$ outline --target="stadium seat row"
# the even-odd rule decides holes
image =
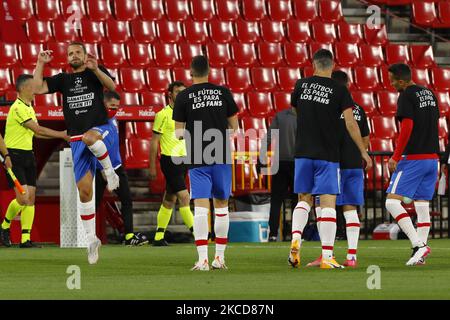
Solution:
[[[450,2],[441,0],[437,2],[435,1],[426,0],[424,1],[418,1],[412,2],[412,19],[415,24],[425,27],[438,28],[450,28]]]

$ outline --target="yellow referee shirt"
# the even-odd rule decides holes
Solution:
[[[157,113],[155,117],[153,131],[157,133],[161,134],[160,144],[161,148],[161,154],[168,156],[186,156],[186,150],[185,141],[177,139],[175,135],[175,122],[172,118],[173,113],[173,109],[168,104],[166,107]]]
[[[11,105],[6,121],[5,134],[4,140],[7,148],[17,149],[29,151],[33,150],[33,140],[34,132],[22,125],[26,122],[31,120],[37,122],[36,114],[32,106],[28,105],[19,98]]]

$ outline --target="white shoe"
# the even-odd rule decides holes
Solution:
[[[203,262],[198,261],[198,263],[197,261],[192,269],[191,267],[191,271],[209,271],[209,266],[208,261],[206,258]]]
[[[223,258],[222,260],[218,255],[214,260],[211,265],[212,269],[228,269]]]
[[[110,170],[104,170],[104,172],[107,182],[107,189],[111,192],[119,187],[120,179],[113,169],[108,169]]]
[[[96,240],[92,242],[88,245],[88,250],[87,248],[88,254],[88,260],[89,264],[96,264],[99,258],[99,249],[101,245],[101,242],[97,237]]]
[[[411,257],[406,264],[408,266],[422,265],[425,264],[425,259],[431,252],[431,248],[426,245],[421,246],[423,247],[417,247],[413,248],[413,252]]]

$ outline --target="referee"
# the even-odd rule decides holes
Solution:
[[[167,246],[168,244],[163,237],[171,216],[178,197],[179,203],[179,210],[185,224],[192,233],[194,220],[193,215],[190,209],[190,196],[186,187],[185,180],[187,172],[187,168],[182,164],[177,165],[172,162],[172,157],[182,157],[186,156],[186,152],[185,141],[176,139],[175,132],[175,122],[172,118],[174,105],[177,95],[186,88],[183,82],[175,81],[169,85],[168,89],[169,103],[165,108],[157,113],[155,118],[153,130],[153,135],[150,146],[150,179],[155,180],[157,175],[156,166],[156,161],[158,150],[158,144],[161,148],[161,157],[160,161],[161,169],[166,179],[166,190],[163,197],[163,202],[157,216],[157,229],[153,243],[154,246]]]
[[[5,157],[10,157],[13,166],[12,169],[15,175],[24,188],[26,193],[22,194],[15,188],[12,180],[8,175],[7,177],[10,188],[14,188],[16,197],[10,202],[4,219],[0,228],[0,238],[6,247],[11,247],[10,236],[10,223],[19,212],[21,212],[21,220],[22,234],[20,248],[30,248],[34,247],[30,237],[35,211],[35,196],[37,172],[36,171],[36,163],[33,151],[33,137],[47,139],[58,138],[70,141],[65,131],[57,131],[39,126],[32,104],[36,86],[32,75],[23,74],[18,77],[16,84],[16,89],[18,93],[18,98],[11,106],[7,116],[5,132],[5,142],[8,152]]]

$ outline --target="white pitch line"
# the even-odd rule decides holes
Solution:
[[[260,249],[284,249],[289,248],[289,245],[283,246],[251,246],[253,245],[238,246],[228,245],[228,248],[237,248]],[[369,249],[379,250],[382,249],[391,250],[389,249],[398,250],[409,250],[411,249],[407,246],[403,247],[363,247],[359,248],[360,250]],[[433,251],[436,250],[450,251],[450,248],[439,248],[431,247]],[[308,246],[307,248],[317,249],[321,249],[321,247],[319,246],[314,246],[312,247]],[[347,247],[337,246],[333,247],[336,249],[347,249]]]

